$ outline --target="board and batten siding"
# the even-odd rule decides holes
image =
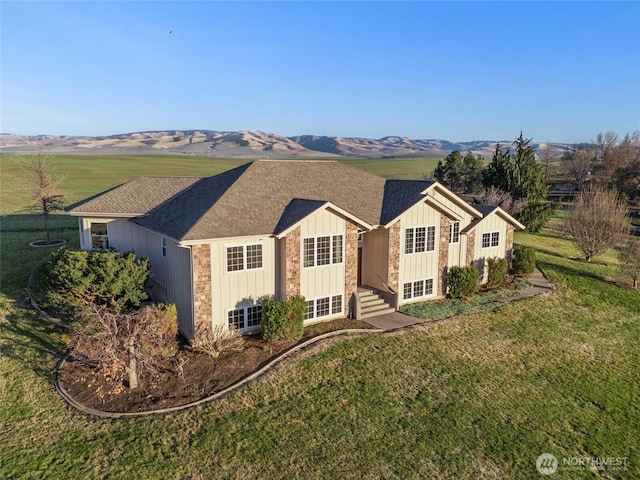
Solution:
[[[439,274],[438,270],[440,225],[441,213],[423,202],[415,205],[400,216],[400,258],[398,299],[399,305],[416,301],[412,299],[403,300],[403,283],[432,278],[434,283],[434,298],[436,294],[436,287],[439,280]],[[427,227],[435,225],[435,247],[433,251],[427,251],[419,253],[405,254],[405,243],[406,229],[413,227]]]
[[[480,222],[475,229],[475,241],[474,264],[478,267],[480,275],[480,283],[484,283],[487,281],[488,271],[486,264],[487,259],[495,257],[500,258],[505,258],[505,247],[507,228],[507,222],[494,213],[492,213]],[[499,240],[498,245],[494,247],[482,248],[482,237],[484,233],[499,232]]]
[[[301,267],[300,278],[300,294],[309,300],[337,295],[343,295],[343,313],[321,318],[323,320],[334,318],[342,318],[346,312],[345,285],[345,264],[347,260],[345,252],[346,232],[346,220],[340,216],[325,209],[319,209],[306,217],[299,223],[300,229],[300,254],[304,256],[304,239],[313,237],[342,235],[343,239],[342,246],[342,263],[308,267],[304,267],[303,258],[300,262]]]
[[[377,229],[364,233],[362,237],[362,276],[361,280],[362,284],[375,288],[382,291],[386,291],[385,284],[389,284],[388,275],[389,237],[389,231],[384,228],[377,228]]]
[[[228,324],[228,314],[230,310],[238,309],[258,304],[261,297],[276,294],[276,239],[267,235],[217,239],[210,242],[211,252],[212,327],[220,326],[226,328]],[[262,244],[262,268],[227,271],[227,247],[254,245]]]
[[[91,250],[91,240],[90,227],[91,223],[107,223],[109,242],[110,247],[121,253],[132,252],[138,257],[145,257],[149,259],[149,276],[152,286],[152,294],[155,299],[164,303],[172,303],[176,305],[180,328],[187,336],[193,328],[193,311],[191,273],[191,259],[189,249],[180,247],[172,240],[165,238],[165,248],[166,256],[163,256],[162,241],[162,236],[133,223],[125,218],[108,219],[104,218],[81,218],[81,232],[83,249]]]

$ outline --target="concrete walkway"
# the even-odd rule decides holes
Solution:
[[[369,318],[362,320],[379,330],[389,331],[407,327],[413,325],[429,322],[433,320],[414,317],[398,312],[391,313]],[[536,268],[533,274],[524,277],[531,283],[531,286],[521,291],[519,295],[508,298],[510,301],[514,301],[532,297],[552,291],[553,287],[544,276],[540,270]]]

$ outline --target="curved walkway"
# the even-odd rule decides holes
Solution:
[[[367,319],[366,322],[372,325],[376,329],[353,329],[332,331],[312,338],[287,350],[251,374],[225,389],[197,401],[182,405],[168,408],[139,412],[106,412],[87,407],[79,403],[65,390],[60,381],[60,369],[71,354],[71,349],[57,362],[54,374],[54,386],[59,395],[71,406],[83,413],[103,418],[129,418],[172,413],[208,404],[233,392],[261,376],[290,355],[304,349],[313,344],[329,338],[356,334],[373,333],[383,333],[431,321],[432,320],[413,317],[397,312]],[[525,278],[533,285],[509,300],[513,301],[531,297],[552,291],[553,287],[538,268],[533,273]]]

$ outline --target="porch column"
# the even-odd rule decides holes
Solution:
[[[355,293],[357,289],[358,263],[358,229],[357,225],[347,220],[346,222],[345,243],[345,304],[349,311],[347,313],[350,317],[354,317],[354,312]]]

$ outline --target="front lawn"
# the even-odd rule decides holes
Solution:
[[[293,478],[360,479],[405,478],[505,479],[542,478],[536,470],[536,458],[545,451],[556,456],[561,464],[553,479],[595,478],[587,468],[570,469],[562,462],[594,457],[627,458],[626,470],[599,472],[603,478],[640,478],[640,295],[611,281],[615,276],[615,257],[603,256],[591,265],[566,258],[575,255],[568,241],[545,235],[516,234],[516,242],[538,248],[538,262],[558,289],[554,294],[507,304],[491,312],[461,316],[386,335],[365,335],[326,342],[289,359],[252,384],[211,405],[167,416],[113,421],[88,418],[68,409],[51,388],[52,365],[69,338],[41,323],[33,313],[18,304],[34,259],[21,232],[2,232],[2,316],[0,326],[0,478],[194,478],[286,479]]]

